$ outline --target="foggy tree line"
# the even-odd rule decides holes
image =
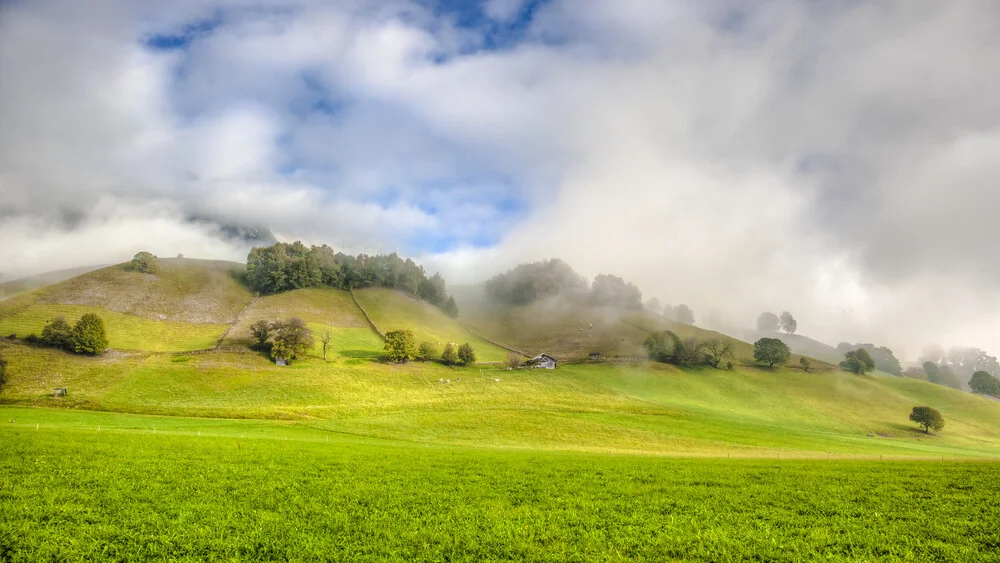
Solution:
[[[248,256],[246,279],[251,288],[262,294],[273,294],[294,289],[314,287],[328,287],[342,289],[352,289],[370,287],[380,287],[396,289],[415,296],[439,307],[452,317],[458,316],[458,308],[453,297],[448,295],[444,279],[438,274],[428,277],[422,267],[409,259],[402,259],[396,253],[371,256],[364,254],[353,256],[338,252],[326,245],[308,247],[297,241],[293,243],[277,243],[271,246],[252,249]]]
[[[596,305],[638,310],[642,308],[642,294],[638,287],[617,276],[606,274],[598,274],[590,284],[559,258],[538,262],[521,264],[506,272],[495,276],[485,283],[486,293],[496,302],[512,305],[523,305],[558,295],[567,296]]]
[[[757,328],[759,332],[766,333],[775,333],[780,330],[785,332],[790,335],[794,334],[797,330],[798,324],[796,320],[790,312],[785,311],[779,316],[769,312],[761,313],[757,321]]]
[[[646,350],[649,360],[657,362],[683,366],[708,365],[717,368],[725,367],[731,370],[734,353],[731,341],[724,339],[712,339],[701,341],[694,338],[681,339],[677,334],[669,330],[665,330],[652,333],[644,340],[643,345]]]
[[[904,375],[901,363],[890,348],[883,346],[879,346],[869,343],[863,343],[851,344],[846,342],[842,342],[837,346],[837,350],[845,355],[854,351],[863,350],[873,363],[873,367],[867,370],[877,369],[890,374],[898,376]],[[848,357],[846,361],[851,360]]]

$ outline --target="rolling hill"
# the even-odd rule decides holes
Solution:
[[[86,409],[147,415],[276,420],[345,435],[467,447],[630,452],[663,455],[822,455],[829,451],[844,455],[949,456],[1000,457],[1000,403],[924,382],[898,378],[853,375],[824,364],[810,374],[797,369],[759,369],[750,363],[751,345],[732,339],[738,359],[736,369],[680,368],[643,362],[582,364],[565,363],[557,370],[509,370],[485,364],[458,369],[424,361],[400,365],[381,362],[381,339],[369,325],[362,308],[380,329],[411,328],[421,342],[472,342],[484,362],[503,360],[508,351],[478,339],[477,334],[532,353],[545,351],[571,361],[594,351],[617,357],[642,356],[641,343],[650,330],[669,328],[683,337],[727,338],[697,327],[665,323],[661,317],[553,300],[512,308],[489,307],[464,299],[461,324],[425,303],[391,290],[368,289],[349,292],[331,289],[307,289],[256,298],[239,283],[239,264],[186,260],[168,262],[154,278],[111,266],[0,302],[0,334],[36,332],[52,314],[73,318],[87,311],[98,311],[107,323],[114,351],[93,359],[3,338],[0,353],[8,360],[7,381],[0,392],[0,403],[12,406]],[[317,345],[309,356],[283,368],[248,347],[250,322],[292,316],[303,318],[316,332],[331,331],[332,348],[325,362]],[[910,409],[917,404],[930,404],[944,413],[948,426],[941,435],[923,435],[906,419]],[[54,387],[68,387],[68,397],[51,397]]]

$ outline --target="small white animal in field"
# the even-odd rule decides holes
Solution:
[[[499,383],[500,381],[500,379],[499,378],[495,378],[494,381],[495,383]]]
[[[458,378],[457,377],[456,382],[461,381],[461,380],[462,379]]]
[[[438,381],[439,383],[443,382],[443,378],[439,378]]]
[[[447,384],[450,384],[450,378],[449,380],[445,380],[446,385]]]

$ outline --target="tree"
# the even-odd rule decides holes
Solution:
[[[808,373],[810,369],[811,365],[811,364],[808,358],[804,356],[801,356],[799,362],[803,370]]]
[[[384,349],[389,360],[398,363],[403,363],[416,356],[417,350],[415,342],[415,338],[412,330],[406,329],[388,331],[385,335],[385,344]]]
[[[845,342],[841,342],[837,347],[838,351],[846,355],[847,352],[861,348],[867,351],[875,363],[875,368],[891,374],[899,376],[903,374],[901,364],[894,354],[892,350],[883,346],[879,346],[869,343],[864,343],[852,344]]]
[[[421,343],[418,350],[418,356],[420,359],[425,361],[430,360],[437,359],[439,354],[436,347],[433,343],[424,341],[426,342]]]
[[[476,355],[474,350],[468,342],[466,342],[459,347],[457,354],[460,362],[464,365],[469,365],[476,362]]]
[[[305,356],[314,345],[313,333],[300,318],[292,318],[285,322],[275,322],[272,328],[273,332],[272,338],[271,353],[272,360],[282,359],[289,361],[297,359],[301,356]]]
[[[75,346],[72,327],[66,321],[64,317],[60,316],[53,319],[46,324],[42,331],[41,341],[47,345],[62,349],[73,351],[75,350]]]
[[[327,352],[331,339],[331,333],[329,329],[324,329],[321,334],[320,341],[322,345],[323,360],[326,361],[327,359]]]
[[[790,335],[794,334],[797,329],[797,322],[789,311],[783,311],[779,320],[780,329]]]
[[[455,346],[451,343],[447,343],[442,353],[441,358],[442,362],[448,365],[454,365],[458,363],[460,359],[457,352]]]
[[[1000,397],[1000,379],[985,371],[979,371],[975,372],[969,382],[971,390],[975,393],[993,396]]]
[[[260,319],[251,324],[250,328],[252,335],[257,341],[257,347],[261,350],[266,350],[268,347],[269,341],[272,331],[272,323],[266,320]]]
[[[443,307],[444,312],[450,317],[457,318],[459,314],[458,306],[453,296],[449,296]]]
[[[847,352],[844,359],[840,364],[841,367],[856,374],[863,374],[875,370],[875,362],[865,348],[859,348],[859,349]]]
[[[682,343],[677,335],[671,331],[667,330],[650,334],[644,341],[643,345],[647,352],[649,360],[664,363],[671,363],[675,361],[675,356],[678,351],[682,347]]]
[[[930,428],[938,432],[944,427],[945,423],[943,417],[940,412],[933,408],[928,406],[915,406],[909,416],[910,420],[917,423],[923,427],[925,433],[929,433]]]
[[[72,333],[74,352],[93,355],[97,355],[103,353],[107,349],[109,345],[103,320],[95,314],[91,313],[87,313],[82,316],[73,327]]]
[[[772,313],[768,312],[764,312],[759,317],[757,321],[757,327],[759,332],[766,333],[770,333],[777,332],[780,325],[778,317]]]
[[[7,361],[0,355],[0,390],[6,382],[7,368]]]
[[[719,368],[722,362],[733,358],[732,342],[721,339],[711,339],[703,343],[702,348],[707,363],[715,368]]]
[[[584,291],[588,283],[559,258],[540,262],[521,264],[503,274],[499,274],[487,281],[485,285],[486,293],[495,301],[506,304],[521,305],[557,295],[565,291]]]
[[[770,338],[762,338],[754,343],[754,357],[757,362],[767,364],[771,369],[776,365],[784,364],[791,357],[791,352],[789,348],[785,343],[778,339]]]
[[[592,285],[590,295],[590,301],[596,305],[642,310],[641,291],[633,284],[613,275],[600,274],[595,277]]]
[[[133,257],[130,264],[130,269],[138,272],[152,274],[158,272],[160,268],[159,262],[156,256],[146,251],[141,251],[136,254]]]
[[[695,321],[692,310],[685,304],[681,304],[673,308],[671,317],[676,321],[685,324],[693,325]]]
[[[513,369],[517,368],[522,365],[524,361],[524,357],[516,352],[508,352],[505,363],[509,368]]]

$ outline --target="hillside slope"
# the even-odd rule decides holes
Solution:
[[[82,274],[98,269],[106,267],[106,265],[96,265],[46,272],[22,278],[10,280],[0,283],[0,299],[2,299],[21,293],[57,283]]]

